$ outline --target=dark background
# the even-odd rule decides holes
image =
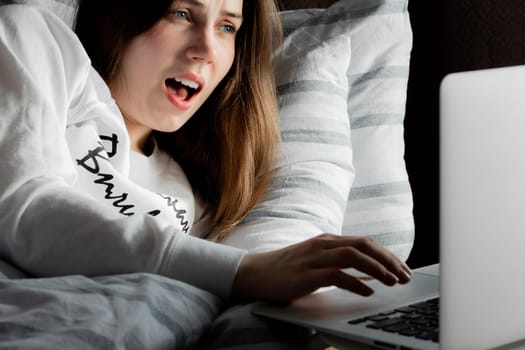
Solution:
[[[416,235],[414,248],[408,262],[411,268],[439,262],[439,85],[445,74],[461,71],[525,64],[525,1],[521,0],[410,0],[409,7],[414,39],[408,88],[406,117],[405,122],[406,161],[414,198],[414,212]]]
[[[409,10],[413,32],[413,41],[407,97],[407,101],[405,121],[405,158],[413,193],[414,202],[415,238],[414,247],[408,261],[409,266],[416,267],[435,263],[439,261],[439,244],[438,240],[439,220],[439,184],[438,171],[439,167],[438,132],[438,95],[440,79],[442,74],[439,68],[439,49],[437,43],[439,39],[436,33],[437,18],[432,4],[433,0],[410,0],[409,5]]]

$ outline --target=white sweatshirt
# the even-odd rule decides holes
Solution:
[[[168,194],[151,192],[130,179],[130,152],[129,141],[123,119],[105,83],[91,67],[89,59],[74,33],[59,19],[47,11],[20,5],[0,6],[0,257],[37,276],[47,276],[71,274],[100,275],[140,272],[156,273],[181,280],[225,297],[230,294],[233,279],[245,251],[211,242],[189,235],[193,219],[193,200],[189,184],[179,181],[179,187]],[[178,172],[175,162],[165,170],[179,180],[185,177]],[[150,189],[160,191],[156,185],[144,180],[151,185]],[[140,173],[135,180],[140,183]]]

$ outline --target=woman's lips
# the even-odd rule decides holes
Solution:
[[[190,109],[196,98],[201,92],[203,84],[203,80],[198,76],[188,72],[187,74],[179,75],[166,79],[164,83],[164,90],[170,102],[177,108],[184,110]]]
[[[192,102],[196,95],[193,95],[190,99],[186,99],[188,95],[187,91],[182,92],[169,87],[165,84],[164,89],[169,101],[176,107],[183,110],[186,110],[190,108],[192,104]]]

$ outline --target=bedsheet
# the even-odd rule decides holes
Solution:
[[[34,278],[18,279],[0,278],[0,349],[191,349],[221,311],[223,304],[222,300],[211,294],[178,281],[147,273],[137,273],[124,275],[92,278],[77,275],[51,278]]]

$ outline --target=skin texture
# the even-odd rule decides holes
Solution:
[[[242,23],[242,0],[200,0],[199,2],[189,1],[180,1],[173,4],[168,15],[155,24],[153,28],[133,39],[124,53],[119,72],[109,85],[113,95],[123,113],[134,150],[142,152],[152,130],[167,132],[175,131],[185,124],[210,95],[229,70],[233,61],[235,50],[235,34]],[[187,101],[171,97],[165,80],[170,78],[181,78],[193,81],[200,85],[197,94]]]

